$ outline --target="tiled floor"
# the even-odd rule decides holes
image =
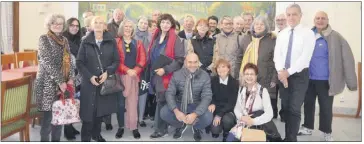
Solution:
[[[123,138],[119,139],[114,138],[116,133],[118,124],[117,125],[116,115],[113,115],[112,121],[114,129],[111,131],[106,131],[104,123],[102,126],[102,136],[108,141],[194,141],[193,138],[191,126],[186,130],[182,138],[177,140],[173,139],[174,128],[169,128],[169,136],[164,138],[158,139],[150,139],[149,137],[153,131],[151,127],[153,121],[147,120],[146,122],[148,127],[144,128],[140,128],[139,130],[141,134],[141,139],[135,140],[132,135],[131,131],[125,131]],[[362,132],[361,130],[362,126],[362,119],[346,118],[339,118],[337,117],[333,119],[333,134],[335,141],[362,141]],[[298,141],[322,141],[323,139],[322,133],[317,130],[314,131],[312,136],[302,136],[298,137]],[[34,128],[30,128],[30,141],[40,141],[40,133],[39,135],[40,127],[36,125]],[[274,121],[282,136],[284,139],[284,124],[278,120],[274,120]],[[222,137],[215,139],[209,135],[203,134],[203,137],[202,141],[221,141]],[[2,141],[19,141],[19,133],[9,137]],[[319,119],[316,115],[315,128],[318,128]],[[79,131],[81,128],[81,124],[79,123],[74,125]],[[80,141],[80,137],[78,134],[76,141]],[[63,136],[61,141],[67,141]]]

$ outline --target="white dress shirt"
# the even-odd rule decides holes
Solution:
[[[220,81],[219,79],[220,84],[228,85],[228,78],[230,77],[228,77],[224,80],[220,78],[219,77]]]
[[[301,23],[294,28],[293,33],[293,38],[291,56],[290,68],[286,69],[290,75],[301,72],[304,68],[308,68],[310,63],[311,58],[314,50],[316,40],[314,32],[311,29],[303,27]],[[277,71],[279,71],[285,68],[285,63],[288,47],[292,27],[289,26],[283,30],[278,34],[275,47],[274,56],[275,67]]]
[[[185,31],[186,38],[187,40],[192,38],[193,34],[193,32],[189,33]]]

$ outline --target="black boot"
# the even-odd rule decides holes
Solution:
[[[67,140],[75,140],[76,138],[73,132],[72,125],[65,125],[64,128],[64,135]]]
[[[76,130],[72,124],[70,124],[70,128],[72,129],[74,135],[79,135],[81,133],[77,130]]]
[[[223,142],[226,142],[227,137],[229,133],[230,132],[223,132]]]
[[[132,131],[133,133],[134,138],[136,139],[140,139],[141,136],[138,130],[139,129],[136,129]]]
[[[116,140],[117,139],[123,138],[122,137],[124,133],[124,129],[123,128],[119,128],[115,136]]]
[[[206,135],[207,134],[209,134],[211,130],[211,127],[209,126],[205,128]]]

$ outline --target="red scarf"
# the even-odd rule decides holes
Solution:
[[[174,49],[176,38],[175,30],[176,29],[172,28],[168,31],[168,37],[166,46],[165,51],[166,56],[174,60],[175,55],[174,54]],[[150,59],[151,51],[153,44],[157,37],[160,31],[158,28],[155,31],[148,49],[148,53]],[[166,74],[162,77],[163,79],[163,84],[166,90],[168,87],[168,85],[173,73],[168,73],[170,74]]]

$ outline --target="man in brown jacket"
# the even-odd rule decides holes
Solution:
[[[213,57],[213,64],[214,66],[215,62],[221,58],[229,61],[231,65],[231,74],[233,78],[238,79],[239,77],[239,72],[243,55],[243,45],[242,47],[243,36],[238,35],[238,34],[233,32],[233,20],[232,18],[228,16],[224,16],[220,22],[220,23],[222,30],[220,34],[216,35],[216,42]],[[217,72],[212,72],[215,73]]]
[[[309,86],[305,97],[304,106],[304,123],[299,131],[299,135],[311,135],[314,128],[315,109],[316,97],[318,97],[320,113],[319,115],[320,119],[319,126],[319,130],[323,132],[325,141],[333,141],[333,138],[331,134],[332,130],[332,119],[333,115],[332,110],[334,96],[341,93],[343,91],[346,83],[349,90],[353,91],[357,90],[357,78],[355,72],[355,63],[352,51],[346,40],[337,32],[330,28],[328,16],[325,12],[318,11],[314,19],[315,26],[311,29],[315,32],[316,38],[316,45],[310,63],[309,69],[310,73]]]

